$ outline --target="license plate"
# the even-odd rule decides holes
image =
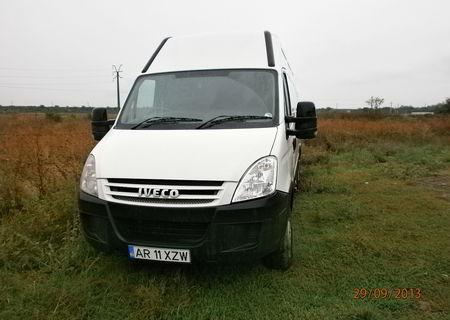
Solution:
[[[128,245],[129,254],[130,258],[136,259],[140,259],[158,261],[163,261],[185,263],[191,263],[190,250],[178,249],[161,248],[153,247],[144,247],[140,246]]]

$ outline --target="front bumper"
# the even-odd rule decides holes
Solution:
[[[79,199],[79,210],[83,231],[87,240],[96,248],[105,251],[128,255],[128,244],[132,245],[180,249],[190,249],[192,261],[216,262],[253,260],[258,259],[274,251],[278,248],[284,232],[290,206],[288,193],[277,191],[272,195],[264,198],[221,206],[194,208],[164,208],[126,205],[105,201],[81,192]]]

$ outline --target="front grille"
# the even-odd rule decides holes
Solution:
[[[223,189],[223,181],[209,181],[201,180],[197,181],[191,180],[172,180],[150,179],[128,179],[110,178],[105,185],[105,193],[109,201],[134,204],[152,206],[197,206],[212,205],[219,200]],[[157,190],[159,195],[155,196],[152,191],[150,194],[142,195],[139,193],[141,188],[147,191],[152,190]],[[174,197],[169,196],[171,190],[176,190],[178,196]],[[162,190],[166,190],[163,197]]]
[[[121,218],[118,218],[114,220],[121,235],[131,242],[146,242],[153,243],[157,242],[162,243],[171,243],[192,244],[201,241],[205,235],[208,227],[208,223],[198,223],[180,222],[166,221],[144,220],[137,220]]]

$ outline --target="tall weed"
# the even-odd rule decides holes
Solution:
[[[48,119],[42,114],[27,114],[15,115],[1,115],[0,120],[0,202],[0,215],[21,211],[27,201],[41,200],[46,196],[78,181],[79,172],[87,153],[93,144],[90,134],[89,123],[84,121],[56,122]]]

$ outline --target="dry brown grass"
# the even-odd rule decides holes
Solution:
[[[394,117],[373,119],[361,118],[356,118],[353,116],[348,119],[344,118],[331,118],[319,119],[319,133],[318,138],[307,142],[307,144],[330,152],[345,150],[362,148],[373,142],[380,142],[396,144],[401,143],[424,144],[429,143],[450,143],[450,116],[445,116],[425,117],[421,118],[398,116]]]
[[[48,118],[43,114],[9,114],[0,116],[0,199],[3,203],[3,211],[9,212],[15,209],[20,209],[26,199],[33,198],[38,199],[49,193],[54,193],[60,189],[77,183],[82,164],[87,154],[94,144],[90,132],[90,125],[88,120],[82,120],[80,115],[76,116],[65,116],[63,122],[56,122]]]
[[[390,118],[382,120],[352,119],[321,119],[319,123],[322,134],[328,136],[365,136],[369,139],[376,137],[381,137],[381,138],[398,136],[415,138],[419,138],[435,134],[440,135],[450,135],[450,117],[442,117],[424,118],[408,118],[402,117],[394,118]]]

